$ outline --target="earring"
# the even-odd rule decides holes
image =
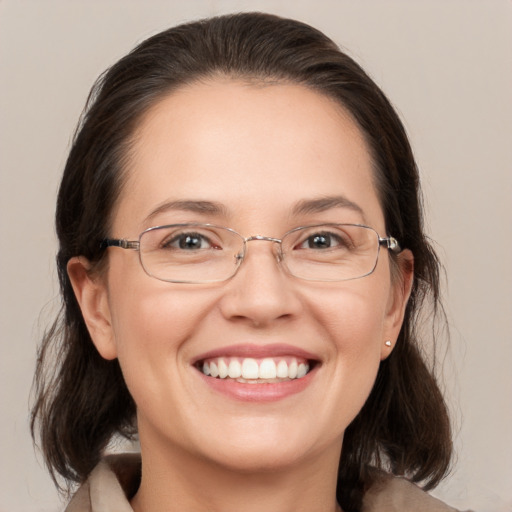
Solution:
[[[390,340],[386,340],[388,341],[385,341],[385,345],[388,347],[391,347],[392,344]]]

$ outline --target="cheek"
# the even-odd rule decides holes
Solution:
[[[163,357],[165,353],[174,354],[178,351],[186,340],[192,337],[201,317],[205,312],[206,305],[202,307],[199,301],[182,293],[174,293],[168,289],[160,290],[152,284],[147,291],[142,288],[130,292],[121,299],[113,299],[115,306],[112,317],[114,332],[120,359],[128,352],[135,352],[144,357]]]
[[[353,389],[345,396],[352,396],[358,402],[366,398],[373,384],[380,362],[381,351],[382,325],[381,316],[378,312],[367,307],[368,303],[355,298],[336,316],[331,317],[330,321],[326,320],[326,328],[330,333],[334,348],[334,357],[336,358],[335,375],[343,384],[340,388],[346,392]]]
[[[382,346],[385,336],[387,297],[386,286],[372,286],[372,281],[366,282],[362,281],[344,284],[344,288],[324,294],[322,302],[316,301],[315,314],[317,318],[317,324],[322,326],[324,336],[330,340],[333,378],[338,379],[342,384],[339,389],[347,391],[348,387],[354,391],[352,395],[358,400],[368,394],[372,386],[380,363]]]
[[[379,279],[372,280],[371,276],[367,276],[366,281],[362,280],[344,283],[336,289],[325,291],[320,299],[310,301],[319,322],[325,329],[338,349],[356,353],[365,351],[379,345],[384,331],[388,298],[388,286]],[[372,281],[378,282],[378,286],[372,286]]]
[[[166,282],[162,288],[154,279],[147,288],[141,287],[117,300],[117,305],[113,319],[116,341],[118,348],[118,358],[126,384],[137,406],[137,415],[139,423],[151,418],[149,422],[163,433],[172,423],[176,438],[186,436],[186,416],[183,409],[183,396],[193,392],[188,377],[190,370],[188,363],[190,351],[202,322],[211,307],[211,300],[196,292],[173,291]]]
[[[187,341],[191,339],[211,305],[211,299],[192,289],[176,288],[170,283],[161,282],[148,276],[138,267],[139,263],[135,261],[130,264],[111,266],[112,271],[109,277],[109,298],[112,327],[119,361],[128,385],[135,399],[137,391],[134,387],[155,389],[165,382],[165,377],[162,373],[171,372],[175,374],[179,370],[178,365],[187,346]]]

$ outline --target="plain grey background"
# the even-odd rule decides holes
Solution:
[[[451,475],[436,493],[453,506],[484,512],[512,511],[512,264],[512,2],[508,0],[365,0],[266,1],[204,0],[179,1],[107,0],[0,0],[0,260],[1,284],[0,323],[1,331],[0,512],[51,511],[63,507],[31,444],[28,429],[28,403],[38,338],[59,304],[54,266],[55,242],[53,219],[56,191],[74,127],[95,77],[144,38],[179,22],[226,12],[261,10],[303,20],[323,30],[360,62],[389,96],[403,118],[413,144],[422,175],[428,218],[427,226],[447,269],[448,281],[444,293],[452,333],[451,346],[444,362],[444,384],[456,423],[457,459]]]

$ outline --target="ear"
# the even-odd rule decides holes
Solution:
[[[410,250],[406,249],[397,256],[397,265],[398,267],[392,276],[392,283],[390,295],[387,307],[385,322],[385,337],[382,341],[381,360],[385,359],[389,356],[395,345],[402,325],[408,300],[412,289],[414,270],[414,256]],[[386,345],[387,340],[391,342],[391,346]]]
[[[111,360],[117,358],[117,349],[113,332],[108,297],[108,290],[103,278],[95,273],[94,275],[90,272],[91,264],[87,259],[79,256],[71,258],[67,265],[67,271],[77,300],[81,309],[82,314],[93,342],[100,355],[107,360]]]

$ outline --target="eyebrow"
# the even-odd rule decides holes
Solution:
[[[360,214],[364,218],[364,210],[356,203],[343,196],[330,196],[309,200],[303,200],[297,203],[293,209],[293,215],[302,215],[314,213],[319,213],[336,208],[347,208]]]
[[[183,211],[206,215],[221,216],[227,217],[228,213],[226,207],[222,204],[214,201],[198,200],[170,200],[158,205],[145,219],[146,223],[158,215],[170,211]],[[314,199],[304,200],[299,201],[292,209],[292,215],[296,216],[322,212],[337,208],[347,208],[360,214],[365,219],[364,212],[360,206],[344,196],[331,196]]]
[[[201,214],[218,216],[227,215],[226,208],[221,204],[213,201],[197,200],[175,200],[173,201],[167,201],[157,206],[145,219],[146,222],[152,219],[159,214],[170,211],[174,211],[178,210]]]

